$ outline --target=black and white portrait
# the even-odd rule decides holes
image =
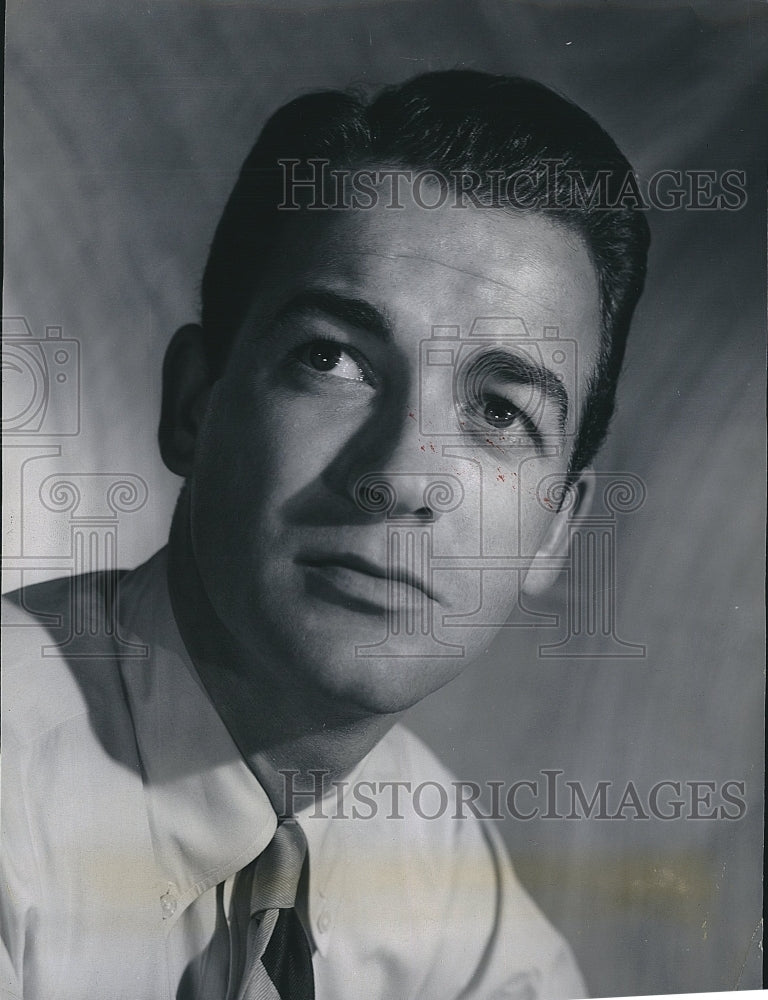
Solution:
[[[0,885],[0,996],[21,1000],[541,1000],[759,988],[762,974],[765,213],[766,7],[748,1],[582,4],[439,0],[277,3],[159,0],[128,4],[15,0],[7,9],[3,354],[3,627]]]

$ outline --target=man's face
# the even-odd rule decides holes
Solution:
[[[542,478],[566,471],[574,437],[571,429],[599,348],[599,308],[596,272],[580,239],[539,216],[445,206],[437,211],[419,209],[325,212],[291,219],[258,287],[221,379],[214,385],[199,436],[190,487],[193,548],[204,586],[218,616],[258,670],[280,671],[302,688],[334,699],[341,711],[385,713],[404,709],[453,678],[484,648],[518,601],[527,566],[549,537],[556,514],[536,497]]]

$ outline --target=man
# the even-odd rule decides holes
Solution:
[[[648,235],[641,213],[614,203],[631,167],[609,138],[582,110],[533,82],[467,71],[424,75],[367,101],[344,93],[318,93],[294,101],[273,115],[247,159],[215,235],[203,281],[201,322],[178,330],[166,355],[160,445],[166,466],[184,478],[167,548],[118,582],[97,576],[42,585],[13,595],[6,615],[2,926],[9,997],[356,997],[539,997],[581,995],[583,987],[569,951],[517,884],[496,833],[467,810],[433,808],[414,788],[443,794],[453,779],[397,720],[409,707],[463,671],[525,595],[544,591],[564,564],[568,518],[589,500],[589,466],[607,430],[631,315],[643,284]],[[75,620],[94,624],[77,643],[69,641]]]

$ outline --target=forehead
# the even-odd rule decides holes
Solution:
[[[427,337],[433,325],[457,326],[466,331],[480,317],[521,318],[535,340],[547,328],[578,341],[585,373],[592,371],[598,353],[600,315],[597,276],[586,247],[576,234],[541,215],[447,205],[431,211],[412,204],[398,210],[380,204],[371,209],[291,213],[281,231],[272,259],[256,293],[254,307],[263,316],[303,290],[315,288],[366,301],[382,313],[403,342]]]

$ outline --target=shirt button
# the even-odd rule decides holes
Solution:
[[[320,913],[317,923],[318,929],[321,934],[326,933],[330,926],[331,921],[330,916],[327,912]]]
[[[167,891],[161,896],[160,901],[163,919],[167,919],[173,916],[176,911],[177,906],[176,889],[175,885],[169,885]]]

